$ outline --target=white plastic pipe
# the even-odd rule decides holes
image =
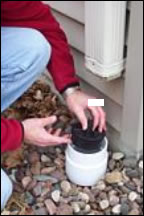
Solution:
[[[81,186],[92,186],[96,184],[101,178],[103,178],[106,172],[108,160],[108,150],[107,152],[108,145],[108,141],[106,137],[105,139],[105,146],[100,152],[92,154],[86,154],[76,151],[70,144],[67,148],[66,153],[66,172],[69,179],[74,183]]]

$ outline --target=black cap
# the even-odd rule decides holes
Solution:
[[[73,124],[72,129],[72,145],[74,149],[78,151],[86,154],[90,154],[95,153],[100,151],[104,148],[105,144],[104,138],[106,135],[105,131],[102,131],[101,134],[98,130],[98,127],[94,132],[92,129],[93,125],[93,121],[91,120],[89,120],[88,123],[88,128],[87,130],[83,130],[80,123]]]

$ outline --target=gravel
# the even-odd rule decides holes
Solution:
[[[2,165],[10,176],[15,174],[15,182],[14,191],[16,195],[13,200],[16,199],[16,203],[21,203],[18,205],[13,203],[8,205],[8,211],[11,211],[11,215],[16,215],[14,211],[18,211],[18,215],[24,215],[30,213],[34,215],[143,215],[143,159],[138,161],[133,157],[127,157],[121,152],[110,152],[108,167],[106,176],[93,187],[82,187],[75,185],[68,180],[65,171],[65,146],[45,148],[40,148],[28,145],[24,145],[23,152],[25,159],[20,162],[16,162],[14,167],[5,167],[5,158]],[[59,117],[62,116],[60,121],[62,122],[65,129],[71,126],[71,123],[74,118],[72,114],[68,111],[66,107],[60,103],[57,97],[51,92],[49,87],[38,82],[10,109],[8,109],[4,115],[5,117],[14,116],[21,116],[19,120],[31,117],[44,117],[50,115],[55,114]],[[19,206],[22,206],[26,203],[26,207],[23,207],[21,211]],[[22,213],[25,208],[26,213]],[[19,160],[19,154],[16,159]]]
[[[61,191],[60,190],[56,190],[52,192],[51,196],[54,202],[57,203],[60,201],[61,193]]]

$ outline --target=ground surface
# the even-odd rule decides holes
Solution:
[[[3,155],[2,160],[2,166],[6,171],[8,173],[14,184],[14,194],[6,208],[2,213],[2,215],[79,215],[143,215],[143,160],[137,161],[133,158],[126,158],[123,153],[110,153],[109,164],[106,177],[95,186],[90,188],[86,187],[79,187],[69,182],[65,174],[64,166],[65,162],[64,147],[60,147],[41,149],[24,144],[22,148],[15,152]],[[48,116],[54,114],[58,116],[59,120],[58,124],[54,127],[60,127],[69,132],[71,123],[73,122],[73,117],[69,112],[66,107],[62,105],[56,95],[51,92],[49,87],[39,82],[38,82],[14,105],[3,114],[10,119],[14,117],[20,120],[27,118]]]

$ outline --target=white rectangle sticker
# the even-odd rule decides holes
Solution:
[[[88,106],[104,106],[104,99],[88,99]]]

